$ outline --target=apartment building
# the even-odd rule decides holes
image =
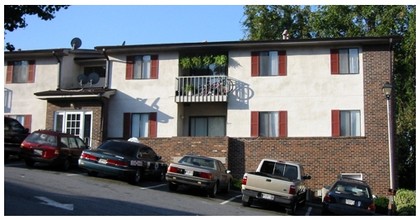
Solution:
[[[315,190],[329,184],[341,173],[359,176],[370,183],[377,194],[386,194],[389,187],[388,133],[386,99],[382,92],[383,83],[391,81],[393,64],[392,45],[399,39],[394,37],[362,37],[354,38],[264,41],[242,41],[109,46],[97,46],[94,50],[68,49],[5,52],[5,115],[20,118],[33,130],[44,128],[59,130],[77,134],[88,141],[93,148],[106,139],[135,137],[154,148],[169,162],[187,153],[193,153],[220,158],[231,169],[235,177],[240,178],[243,173],[255,169],[261,158],[300,161],[312,178],[308,186]]]

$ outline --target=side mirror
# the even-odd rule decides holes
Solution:
[[[29,133],[29,129],[28,128],[24,128],[24,133]]]
[[[307,174],[302,177],[303,180],[307,180],[311,179],[311,176]]]
[[[229,174],[232,172],[230,170],[226,170],[226,173]]]
[[[160,156],[155,156],[155,159],[156,161],[161,160],[162,157]]]

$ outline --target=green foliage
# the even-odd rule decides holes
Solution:
[[[379,197],[375,199],[375,204],[378,209],[378,207],[381,208],[386,208],[388,207],[389,199],[385,197]]]
[[[223,54],[219,55],[215,55],[209,54],[211,55],[200,55],[184,56],[179,59],[179,63],[182,68],[185,69],[198,69],[207,68],[209,65],[214,64],[219,67],[225,67],[227,64],[227,60],[228,62],[227,56]]]
[[[416,196],[415,191],[404,189],[399,189],[396,193],[394,200],[396,208],[396,213],[399,215],[415,215],[416,213]]]
[[[242,184],[242,179],[238,179],[234,178],[233,180],[232,189],[237,190],[241,190]]]

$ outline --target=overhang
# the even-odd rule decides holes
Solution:
[[[82,89],[60,90],[51,90],[34,93],[34,95],[43,100],[73,100],[78,99],[76,100],[97,99],[104,99],[102,98],[108,99],[116,93],[116,89],[93,88],[86,88]]]
[[[334,47],[343,46],[386,45],[393,44],[401,40],[401,36],[388,36],[386,37],[367,37],[345,38],[334,38],[312,39],[295,39],[281,40],[259,41],[235,41],[213,42],[185,43],[155,44],[112,46],[98,46],[94,48],[99,51],[105,51],[110,54],[119,54],[126,53],[124,54],[143,52],[153,52],[176,51],[180,52],[205,50],[226,51],[240,49],[254,49],[280,47],[284,48],[313,46],[330,46]]]

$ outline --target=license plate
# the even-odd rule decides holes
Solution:
[[[355,201],[350,199],[346,199],[345,202],[345,204],[350,205],[354,205],[355,203]]]
[[[37,155],[42,155],[43,151],[38,149],[34,149],[34,154]]]
[[[107,164],[107,160],[105,159],[99,159],[98,163],[105,164]]]
[[[262,193],[261,196],[263,199],[272,200],[274,200],[274,195]]]
[[[193,171],[191,170],[186,170],[185,173],[185,175],[188,175],[193,176]]]

